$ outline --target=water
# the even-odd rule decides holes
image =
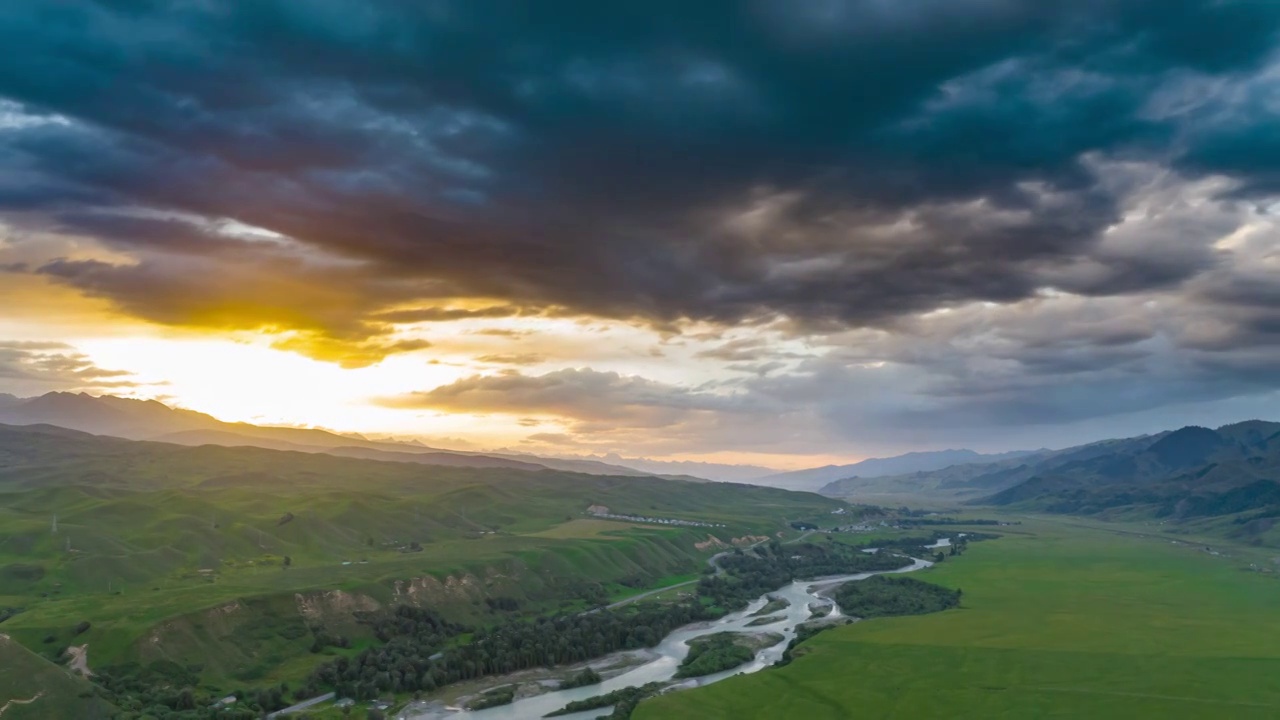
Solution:
[[[871,572],[794,582],[755,600],[745,609],[709,623],[700,623],[673,631],[653,649],[658,658],[596,685],[551,692],[517,701],[508,705],[483,710],[420,714],[413,717],[417,720],[435,720],[442,718],[461,720],[532,720],[559,709],[568,703],[628,687],[672,679],[679,665],[689,651],[688,641],[703,635],[727,631],[779,633],[784,638],[775,645],[760,650],[752,662],[727,671],[676,683],[673,687],[684,688],[707,685],[740,673],[753,673],[770,666],[780,659],[788,644],[796,636],[796,627],[810,617],[809,604],[833,604],[832,617],[841,617],[841,611],[831,600],[818,594],[820,588],[843,582],[861,580],[879,573]],[[764,606],[771,597],[781,597],[790,601],[789,607],[772,615],[782,615],[786,618],[770,625],[747,627],[751,614]],[[569,720],[585,720],[609,713],[606,707],[563,716]],[[905,573],[929,567],[932,563],[916,559],[913,564],[887,573]]]
[[[928,549],[934,549],[950,547],[952,543],[950,538],[941,538],[933,543],[925,546]],[[860,551],[868,554],[875,554],[881,549],[877,547],[872,547],[870,548],[864,548]],[[963,537],[963,533],[959,535]]]

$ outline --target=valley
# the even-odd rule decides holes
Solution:
[[[917,507],[992,507],[1082,516],[1114,521],[1145,520],[1161,523],[1168,532],[1210,535],[1221,539],[1267,547],[1280,547],[1280,423],[1253,420],[1212,429],[1192,426],[1148,436],[1115,439],[1076,447],[1017,456],[992,463],[975,462],[907,475],[840,479],[823,487],[821,493],[855,502],[891,505],[902,502]]]
[[[325,658],[358,652],[379,642],[356,615],[401,606],[429,607],[453,622],[479,627],[505,619],[581,609],[694,579],[713,553],[791,532],[787,518],[824,516],[844,504],[818,496],[752,486],[511,469],[439,467],[253,448],[190,447],[93,436],[46,426],[0,427],[0,523],[0,606],[15,609],[0,630],[47,662],[65,660],[64,647],[80,647],[91,671],[146,677],[159,667],[176,691],[187,685],[200,698],[300,683]],[[681,524],[619,522],[595,518],[586,511],[597,504],[631,515],[681,520]]]
[[[802,645],[803,652],[789,666],[641,702],[634,718],[721,718],[798,716],[835,719],[861,715],[886,718],[950,717],[957,718],[1089,717],[1272,718],[1280,708],[1280,696],[1269,679],[1280,669],[1280,653],[1269,640],[1280,627],[1274,599],[1280,591],[1275,553],[1244,545],[1217,545],[1211,554],[1201,545],[1175,540],[1155,526],[1081,521],[1053,516],[1016,514],[1022,525],[1000,528],[1002,538],[973,545],[961,562],[945,562],[912,577],[963,591],[960,607],[928,615],[871,619],[820,634]]]
[[[1241,533],[1272,509],[1266,492],[1234,505],[1204,500],[1266,481],[1273,437],[1254,424],[1250,443],[1224,441],[1231,430],[1167,434],[1040,456],[1031,477],[975,501],[926,491],[923,510],[852,505],[830,497],[753,485],[503,467],[458,467],[251,447],[191,446],[90,435],[48,425],[0,426],[0,521],[0,604],[7,662],[42,682],[13,684],[9,714],[35,713],[55,692],[85,717],[199,720],[219,698],[236,698],[216,711],[245,718],[314,697],[309,717],[337,717],[334,702],[382,703],[408,717],[519,718],[585,702],[619,717],[731,717],[798,707],[819,719],[871,708],[881,717],[914,717],[958,707],[956,717],[1021,717],[1049,704],[1096,717],[1125,717],[1179,706],[1262,717],[1280,700],[1245,690],[1248,679],[1280,668],[1280,658],[1246,628],[1280,628],[1280,615],[1267,604],[1279,571],[1267,532]],[[923,581],[840,583],[906,569]],[[589,666],[603,675],[572,690],[554,687]],[[980,463],[925,474],[983,473]],[[1013,476],[1033,471],[1023,455],[996,463],[1018,462]],[[1252,467],[1253,481],[1216,468]],[[1147,668],[1130,678],[1125,663]],[[1122,458],[1125,475],[1108,478]]]
[[[0,720],[1261,720],[1280,713],[1280,0],[565,2],[290,0],[9,0],[0,10],[0,270]]]

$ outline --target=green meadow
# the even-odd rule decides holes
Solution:
[[[91,684],[31,652],[4,634],[0,634],[0,716],[7,720],[48,720],[56,718],[75,718],[79,720],[98,720],[107,716],[110,706],[93,697]]]
[[[166,660],[199,669],[203,685],[219,688],[297,680],[324,658],[309,653],[316,625],[349,638],[357,650],[371,641],[367,628],[355,623],[351,611],[404,602],[430,606],[461,622],[484,625],[501,617],[485,600],[507,598],[527,614],[554,611],[589,595],[616,599],[696,576],[714,549],[696,547],[712,533],[721,538],[776,532],[788,519],[824,515],[840,503],[813,495],[721,484],[496,469],[450,468],[248,448],[188,447],[8,428],[0,436],[0,608],[21,608],[0,630],[47,660],[59,659],[63,647],[88,644],[88,666]],[[710,528],[604,521],[583,514],[591,504],[604,504],[617,512],[727,525]]]
[[[1280,581],[1275,573],[1250,571],[1251,564],[1276,562],[1246,547],[1215,547],[1213,556],[1201,545],[1179,544],[1157,531],[1062,520],[1021,518],[1024,525],[984,529],[1004,535],[1001,539],[972,544],[967,553],[914,577],[963,590],[962,607],[933,615],[874,619],[822,633],[801,646],[792,664],[694,690],[673,693],[642,702],[634,716],[637,720],[776,718],[1010,718],[1276,718],[1280,710]]]

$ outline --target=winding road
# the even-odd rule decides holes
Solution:
[[[331,700],[335,697],[335,692],[330,692],[323,695],[315,697],[267,715],[269,720],[293,713],[300,712],[314,705]]]

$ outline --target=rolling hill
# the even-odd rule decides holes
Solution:
[[[203,667],[202,683],[218,689],[305,673],[313,626],[358,633],[351,612],[396,603],[423,603],[464,623],[493,619],[485,598],[500,597],[534,611],[552,610],[594,585],[611,594],[700,570],[707,555],[733,538],[777,533],[791,519],[825,515],[843,504],[820,496],[755,486],[571,473],[540,468],[453,467],[251,447],[189,446],[98,436],[49,425],[0,427],[0,605],[24,608],[1,626],[4,632],[49,660],[62,645],[90,643],[89,667],[162,660]],[[615,513],[664,519],[665,524],[597,520],[585,512],[597,504]]]
[[[1213,429],[1193,426],[1154,435],[1110,440],[993,463],[953,466],[942,470],[876,478],[848,478],[824,486],[822,493],[854,500],[912,497],[940,502],[1004,506],[1012,509],[1111,517],[1129,516],[1150,518],[1185,530],[1196,529],[1253,543],[1280,546],[1280,452],[1280,423],[1251,420]]]
[[[1191,426],[1158,436],[1144,447],[1128,447],[1118,451],[1078,458],[1037,469],[1033,477],[977,501],[982,503],[1076,514],[1099,514],[1121,509],[1146,511],[1156,517],[1182,521],[1229,515],[1237,516],[1242,534],[1267,534],[1280,514],[1280,424],[1251,421],[1213,429]]]
[[[357,434],[341,434],[319,429],[265,426],[224,422],[206,414],[170,407],[157,401],[61,392],[53,392],[38,397],[18,398],[11,395],[0,395],[0,425],[52,425],[94,434],[137,440],[153,440],[192,446],[215,445],[234,447],[248,446],[311,453],[322,453],[444,466],[525,469],[548,469],[599,475],[647,477],[655,473],[589,459],[547,458],[531,455],[477,453],[441,450],[410,442],[371,441]]]
[[[1080,462],[1099,456],[1140,451],[1164,434],[1107,440],[1055,451],[1040,451],[1026,455],[1017,454],[996,461],[954,465],[942,469],[876,477],[846,477],[823,486],[819,492],[834,497],[860,498],[867,501],[884,496],[899,496],[951,501],[972,499],[1014,486],[1033,477],[1044,469]]]
[[[636,457],[626,457],[613,453],[604,455],[588,456],[576,456],[561,458],[583,461],[595,461],[615,466],[623,466],[661,476],[691,476],[721,482],[743,482],[756,484],[759,478],[779,473],[776,469],[752,465],[728,464],[697,461],[667,461]]]
[[[5,634],[0,633],[0,716],[7,720],[46,720],[64,718],[81,718],[85,720],[106,720],[113,709],[97,697],[90,683],[28,650]]]
[[[831,465],[768,475],[754,479],[754,483],[799,490],[814,491],[841,480],[852,478],[876,478],[934,471],[955,466],[964,466],[994,463],[1017,458],[1030,457],[1046,451],[1016,451],[998,454],[986,455],[967,449],[916,452],[885,458],[871,458],[856,463],[844,465]]]

